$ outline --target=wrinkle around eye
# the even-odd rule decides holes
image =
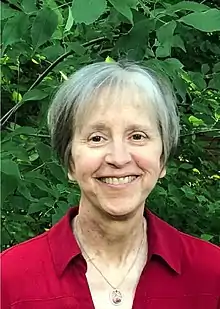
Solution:
[[[89,141],[96,143],[98,143],[102,141],[103,140],[105,139],[101,136],[94,136],[90,138]]]
[[[107,141],[107,137],[106,139],[103,135],[99,134],[92,134],[92,135],[88,137],[87,141],[89,145],[94,146],[100,146],[104,145]],[[95,140],[96,139],[98,140]]]
[[[137,133],[134,134],[133,133],[131,137],[138,136],[144,139],[148,138],[149,137],[145,134]],[[137,140],[138,140],[138,139],[137,138]],[[140,139],[139,138],[139,140],[140,140]]]
[[[144,132],[133,132],[130,136],[129,138],[133,141],[131,142],[139,143],[137,142],[141,143],[145,142],[151,138]],[[138,137],[136,136],[140,137],[140,139],[136,139],[134,138],[135,136]]]

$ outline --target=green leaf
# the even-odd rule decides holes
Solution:
[[[1,146],[2,146],[1,148],[2,152],[7,152],[11,154],[13,154],[15,150],[15,152],[16,154],[18,150],[21,150],[18,148],[22,148],[22,150],[24,150],[23,147],[18,147],[17,143],[12,140],[11,141],[11,136],[13,136],[10,132],[9,137],[7,140],[3,141]]]
[[[18,0],[8,0],[9,3],[18,7],[19,8]]]
[[[1,3],[1,12],[0,16],[1,20],[3,20],[11,18],[12,16],[16,15],[17,12],[15,10],[11,8],[6,4],[5,3]]]
[[[41,142],[36,145],[36,148],[42,161],[42,162],[46,162],[51,161],[52,154],[51,147],[50,147],[47,145]]]
[[[201,69],[202,74],[204,74],[204,75],[208,73],[210,69],[210,67],[207,63],[203,63],[205,64],[202,64]]]
[[[185,194],[185,196],[189,199],[194,200],[195,198],[195,191],[190,187],[186,185],[184,185],[181,189]]]
[[[187,169],[192,169],[193,168],[192,164],[186,163],[182,163],[179,168],[189,170]]]
[[[210,81],[208,85],[208,88],[210,88],[218,90],[220,89],[220,71],[219,73],[215,73],[213,76],[213,77]]]
[[[28,212],[29,215],[32,214],[39,212],[45,211],[46,207],[45,205],[39,202],[35,202],[37,203],[31,203],[29,207]]]
[[[51,163],[47,163],[47,165],[51,174],[57,179],[61,182],[63,183],[67,183],[67,178],[62,167],[54,162],[49,162]]]
[[[204,12],[197,12],[189,14],[181,18],[179,21],[191,26],[201,31],[208,32],[220,31],[220,10],[216,9],[211,9]]]
[[[163,25],[158,29],[157,28],[156,34],[157,32],[157,37],[160,43],[163,43],[169,40],[173,37],[174,31],[177,25],[175,21],[170,21]]]
[[[70,7],[68,7],[68,17],[66,25],[64,31],[66,32],[70,31],[71,27],[72,28],[74,20],[73,21],[72,11]]]
[[[35,161],[39,158],[39,156],[37,152],[32,153],[29,157],[30,164],[31,163]]]
[[[181,35],[176,34],[178,35],[174,35],[173,38],[172,43],[172,47],[176,47],[181,48],[185,53],[186,51],[185,44],[183,40],[180,36]]]
[[[176,80],[178,77],[178,75],[181,71],[183,67],[183,65],[178,59],[174,58],[168,58],[166,59],[158,62],[158,65],[162,67],[165,74],[169,76],[170,76],[171,79]],[[156,63],[156,60],[155,61]]]
[[[173,201],[177,204],[178,204],[181,198],[181,191],[178,187],[177,189],[177,186],[171,183],[169,183],[168,188],[169,196],[171,196],[176,199]]]
[[[171,43],[172,42],[168,41],[166,42],[161,45],[157,47],[156,52],[156,56],[160,58],[166,57],[170,56],[171,52]]]
[[[22,12],[18,12],[15,16],[11,18],[5,23],[2,35],[2,42],[4,49],[9,45],[10,45],[21,40],[27,31],[29,24],[29,16]]]
[[[69,208],[68,204],[65,202],[61,201],[57,203],[58,207],[58,208],[55,209],[55,214],[52,215],[52,224],[54,224],[60,220],[66,213]]]
[[[13,177],[9,175],[5,174],[4,175],[2,172],[0,181],[1,183],[1,205],[3,204],[6,199],[9,195],[13,194],[18,185],[18,180]]]
[[[196,117],[192,115],[188,118],[188,119],[191,124],[192,122],[193,126],[197,126],[196,127],[204,124],[203,120]]]
[[[213,238],[213,235],[206,234],[202,234],[201,237],[202,240],[209,241]]]
[[[180,74],[178,75],[176,75],[172,80],[174,86],[177,91],[179,96],[181,96],[182,100],[184,101],[186,100],[186,96],[188,87],[187,83],[182,79]]]
[[[16,103],[20,103],[22,99],[22,97],[20,93],[14,90],[12,94],[12,101]]]
[[[18,186],[18,192],[22,195],[28,200],[31,201],[31,202],[37,200],[31,196],[31,192],[30,191],[24,182],[20,182]]]
[[[155,191],[158,195],[167,196],[167,191],[162,187],[158,185],[155,189]]]
[[[15,146],[13,148],[13,144],[11,148],[10,149],[10,145],[9,145],[5,147],[4,148],[5,151],[7,148],[7,152],[13,156],[15,158],[26,162],[30,161],[29,160],[28,152],[21,146],[20,148],[15,142]]]
[[[121,13],[123,15],[133,24],[133,15],[131,9],[136,7],[136,5],[137,1],[125,0],[109,0],[109,1],[117,11]]]
[[[16,222],[26,223],[28,222],[33,223],[34,221],[35,220],[31,217],[26,215],[15,214],[11,214],[10,217],[10,219]]]
[[[2,160],[1,171],[6,174],[9,175],[13,176],[19,179],[21,179],[21,177],[19,169],[17,164],[13,161],[9,159],[5,159],[7,160]]]
[[[220,72],[220,62],[217,62],[214,66],[213,68],[213,72]]]
[[[14,59],[19,59],[20,55],[24,56],[29,58],[31,53],[32,53],[32,49],[30,45],[28,45],[26,41],[25,43],[24,40],[27,40],[27,34],[25,34],[22,40],[22,41],[18,42],[15,43],[17,44],[13,44],[13,48],[11,49],[7,49],[7,54],[9,58]],[[28,30],[29,32],[29,29]],[[26,87],[25,88],[26,90]]]
[[[28,214],[33,214],[33,213],[45,211],[45,209],[53,207],[54,203],[54,200],[52,198],[48,197],[42,197],[44,198],[40,198],[38,202],[34,203],[31,203],[28,210]]]
[[[79,205],[80,198],[80,194],[79,189],[74,189],[73,191],[68,194],[67,199],[69,205],[74,206]]]
[[[7,231],[6,228],[5,226],[4,228],[4,222],[1,227],[1,251],[9,247],[9,244],[11,244],[11,235],[7,227]]]
[[[31,172],[26,172],[25,175],[25,179],[30,180],[34,178],[35,179],[40,179],[44,181],[48,180],[47,179],[44,175],[37,171],[29,171]]]
[[[49,8],[51,9],[55,12],[58,17],[58,22],[59,26],[63,26],[63,17],[61,11],[58,6],[56,2],[56,0],[44,0],[43,3],[43,8]]]
[[[33,47],[35,50],[49,40],[52,36],[57,27],[58,23],[58,17],[56,13],[51,9],[47,8],[43,8],[45,9],[40,10],[37,15],[33,23],[31,31],[31,35],[32,39]]]
[[[64,53],[64,49],[63,48],[60,44],[59,42],[47,47],[42,51],[44,56],[48,59],[48,60],[53,62],[54,61],[60,56]]]
[[[76,23],[84,23],[88,25],[92,23],[101,16],[101,15],[105,10],[107,6],[106,0],[73,0],[72,5],[72,16]]]
[[[24,12],[29,14],[30,13],[37,11],[37,10],[36,6],[35,1],[31,0],[23,0],[21,6],[23,7],[24,11]]]
[[[116,61],[114,59],[109,56],[107,56],[105,60],[106,63],[113,63]]]
[[[55,197],[57,197],[57,196],[56,192],[50,189],[43,181],[39,179],[29,178],[30,179],[25,179],[29,182],[33,184],[41,190]]]
[[[18,127],[11,133],[10,134],[11,136],[22,135],[27,135],[36,134],[37,130],[37,128],[35,128],[27,126],[22,126],[24,127]]]
[[[207,86],[202,74],[199,72],[189,72],[189,77],[190,75],[191,79],[196,86],[197,86],[199,90],[203,90],[206,89]]]
[[[163,25],[158,29],[157,30],[157,37],[160,44],[157,49],[156,52],[157,57],[166,57],[170,56],[173,38],[174,31],[176,27],[176,23],[175,21],[171,21]]]
[[[203,203],[208,201],[206,197],[203,195],[197,195],[196,198],[200,203]]]
[[[57,205],[59,208],[63,213],[64,214],[68,211],[69,207],[68,203],[63,201],[59,201],[57,204]]]
[[[182,1],[178,3],[168,7],[168,9],[166,9],[166,13],[177,12],[177,11],[186,10],[200,12],[205,11],[209,9],[209,6],[207,6],[203,4],[192,1]]]
[[[45,92],[41,90],[37,89],[33,89],[25,93],[23,97],[22,102],[30,101],[41,100],[45,98],[49,95],[48,92]]]
[[[86,48],[82,46],[79,42],[72,42],[67,44],[68,46],[68,50],[73,50],[77,55],[81,55],[85,54],[86,50]]]
[[[121,36],[118,40],[115,45],[115,54],[119,54],[123,51],[126,55],[127,60],[128,59],[137,60],[143,59],[145,55],[148,41],[149,33],[153,30],[154,26],[154,24],[152,20],[146,19],[144,15],[138,12],[134,12],[134,25],[130,32],[126,35]]]

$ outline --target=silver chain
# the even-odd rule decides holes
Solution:
[[[80,247],[88,259],[103,278],[113,290],[117,290],[123,283],[130,272],[135,264],[139,254],[141,248],[142,248],[144,241],[144,234],[145,236],[144,229],[144,223],[143,225],[143,237],[134,260],[128,270],[121,282],[115,287],[111,284],[107,278],[105,277],[101,271],[95,264],[91,259],[87,252],[85,250],[83,246],[82,245],[81,241],[80,241],[76,231],[77,231],[77,226],[75,226],[75,233],[74,233],[78,243],[79,243]],[[76,217],[75,221],[75,225],[78,225],[78,222]]]

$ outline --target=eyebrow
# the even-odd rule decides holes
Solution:
[[[89,125],[89,129],[100,131],[105,131],[109,130],[109,127],[105,124],[107,123],[101,122],[97,123],[95,123],[90,126]]]
[[[145,130],[143,131],[152,131],[152,128],[150,126],[139,124],[131,124],[126,127],[126,131]],[[92,128],[92,130],[103,131],[109,131],[110,129],[110,128],[107,124],[103,122],[98,122],[100,123],[95,123],[90,126],[89,127],[90,131]]]

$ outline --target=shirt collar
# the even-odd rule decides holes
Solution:
[[[174,228],[156,216],[147,209],[144,214],[147,220],[148,253],[148,261],[155,256],[160,256],[166,263],[172,269],[179,274],[181,273],[181,244],[179,232]],[[71,224],[72,219],[78,214],[78,206],[73,208],[70,208],[66,215],[48,231],[48,240],[55,269],[58,276],[61,276],[72,259],[81,253],[80,249],[73,234]]]
[[[170,225],[158,217],[148,210],[146,210],[145,215],[147,219],[147,226],[148,248],[148,261],[154,256],[160,256],[166,263],[169,267],[173,269],[176,273],[181,274],[181,250],[182,252],[181,243],[181,239],[180,232]]]

